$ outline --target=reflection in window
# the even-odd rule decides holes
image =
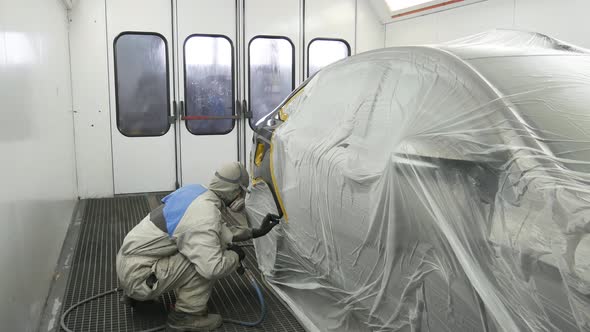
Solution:
[[[308,56],[308,76],[312,75],[324,67],[339,60],[346,58],[350,55],[350,50],[348,44],[342,40],[318,39],[314,39],[309,45]]]
[[[168,121],[169,107],[168,72],[167,46],[163,37],[155,34],[139,33],[125,33],[115,39],[114,51],[117,116],[117,125],[120,132],[127,136],[160,136],[166,133],[170,126]]]
[[[186,39],[184,51],[185,65],[185,92],[186,114],[190,116],[233,116],[234,93],[232,69],[233,65],[233,52],[230,40],[222,36],[193,35]],[[187,129],[192,133],[201,135],[224,134],[229,133],[234,127],[234,119],[219,119],[215,120],[186,120]]]
[[[250,109],[253,113],[249,123],[253,127],[258,120],[269,113],[283,101],[290,93],[294,88],[294,50],[293,46],[289,40],[283,37],[256,37],[250,41],[249,50],[249,91]]]

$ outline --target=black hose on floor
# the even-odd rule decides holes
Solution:
[[[252,286],[256,292],[261,309],[260,310],[260,315],[258,320],[254,322],[248,322],[231,319],[224,319],[223,322],[250,327],[257,326],[263,322],[266,316],[266,307],[263,295],[259,285],[250,271],[246,269],[245,274],[250,281]],[[121,291],[118,287],[117,288],[98,294],[83,300],[73,305],[62,314],[60,322],[61,328],[67,332],[75,332],[67,327],[65,320],[69,313],[78,307],[93,300]],[[140,331],[137,332],[154,332],[164,330],[167,325],[163,325]]]

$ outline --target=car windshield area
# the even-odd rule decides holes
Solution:
[[[531,57],[517,56],[480,59],[470,60],[471,64],[501,93],[503,101],[513,110],[516,118],[524,123],[526,132],[522,135],[529,135],[537,140],[545,151],[553,155],[555,159],[567,168],[579,172],[590,173],[590,88],[583,74],[590,72],[590,55],[573,55],[571,56],[553,56]]]

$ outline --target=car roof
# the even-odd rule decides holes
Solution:
[[[534,32],[505,29],[496,29],[432,46],[451,53],[464,60],[476,59],[481,58],[515,56],[536,56],[547,55],[570,56],[586,56],[590,54],[589,50],[575,46],[540,33]]]
[[[398,46],[367,52],[341,61],[331,66],[334,70],[343,69],[349,64],[378,59],[386,61],[390,59],[408,62],[434,72],[443,68],[456,74],[456,78],[484,108],[502,109],[491,122],[501,121],[500,112],[514,130],[521,139],[520,144],[515,141],[500,143],[500,134],[488,135],[477,142],[490,145],[505,144],[517,146],[528,146],[542,151],[549,156],[590,163],[590,151],[586,147],[590,138],[590,112],[586,106],[590,104],[590,51],[538,33],[514,30],[498,29],[436,45]],[[448,147],[454,143],[443,140],[433,141],[408,141],[400,146],[401,152],[434,157],[456,159],[468,159],[482,161],[489,158],[484,155],[467,157],[462,151]],[[459,118],[463,111],[455,108],[450,115]],[[489,155],[491,160],[499,160],[496,156]],[[466,115],[474,110],[464,110]],[[588,165],[582,165],[582,169],[588,169]],[[502,136],[508,133],[502,129]]]

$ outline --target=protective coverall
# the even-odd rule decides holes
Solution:
[[[222,210],[236,200],[248,184],[248,174],[240,163],[232,163],[218,170],[209,185],[208,190],[198,185],[183,187],[163,199],[164,204],[153,211],[127,234],[117,256],[117,272],[121,287],[129,298],[142,301],[158,298],[161,294],[170,290],[176,290],[176,299],[175,310],[168,316],[168,328],[193,331],[205,331],[221,326],[221,316],[207,313],[207,304],[214,281],[227,275],[236,270],[243,252],[232,247],[231,243],[243,241],[266,234],[278,223],[278,217],[271,223],[266,223],[265,229],[252,229],[245,227],[230,227],[222,222]]]

